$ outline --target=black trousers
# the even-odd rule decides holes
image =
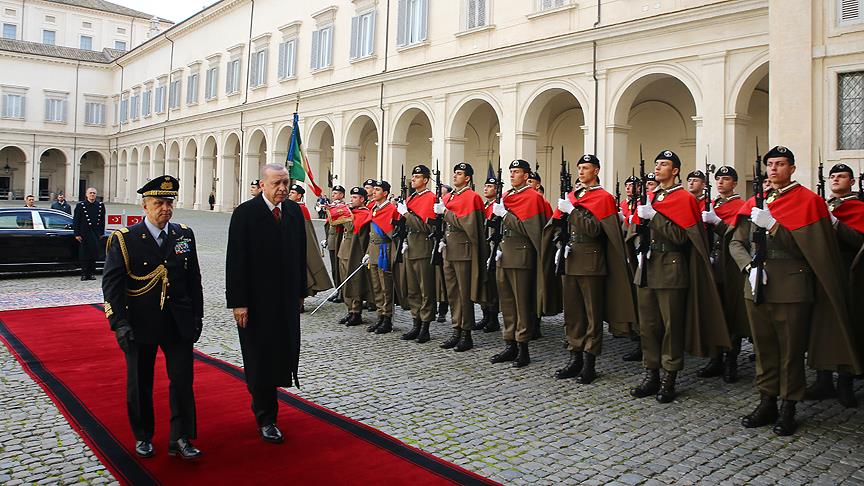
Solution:
[[[81,270],[82,268],[81,275],[84,277],[89,277],[94,275],[96,267],[95,260],[91,259],[80,260]]]
[[[170,430],[170,440],[175,441],[180,438],[189,439],[197,438],[196,414],[193,390],[193,342],[181,340],[179,337],[163,339],[159,344],[133,343],[126,354],[127,372],[127,409],[131,427],[136,440],[151,441],[154,431],[153,385],[155,360],[158,348],[162,349],[166,362],[166,368],[169,380]]]
[[[272,385],[262,385],[254,386],[246,384],[252,398],[252,402],[251,407],[257,423],[258,427],[262,427],[273,424],[276,424],[278,411],[277,387]]]

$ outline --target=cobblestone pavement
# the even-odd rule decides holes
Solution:
[[[689,359],[680,379],[680,396],[673,404],[662,406],[653,399],[631,399],[627,391],[640,381],[640,365],[620,360],[631,343],[607,335],[604,353],[597,362],[601,377],[590,386],[553,379],[554,371],[566,361],[561,317],[543,319],[544,338],[531,344],[532,364],[523,370],[487,361],[501,346],[500,335],[478,333],[473,351],[458,353],[437,348],[450,332],[448,324],[433,324],[433,342],[423,345],[398,339],[410,325],[408,313],[398,312],[395,321],[398,332],[383,336],[369,335],[363,327],[347,328],[335,323],[345,312],[341,305],[327,303],[314,317],[304,314],[300,396],[379,429],[417,447],[483,475],[508,484],[608,483],[627,484],[743,484],[864,484],[864,411],[844,409],[834,401],[799,404],[800,432],[789,438],[776,437],[769,429],[744,430],[739,423],[740,416],[750,412],[759,397],[752,385],[753,365],[747,358],[749,347],[742,355],[742,380],[729,386],[718,379],[705,380],[694,377],[701,360]],[[5,347],[0,348],[0,484],[115,482],[35,382],[26,375]],[[205,329],[197,349],[235,364],[241,364],[238,338],[229,312],[224,307],[224,252],[229,215],[177,210],[174,221],[188,223],[196,232],[205,285]],[[99,282],[82,282],[72,275],[0,280],[0,309],[101,302]],[[318,297],[307,299],[307,309],[318,304]],[[249,413],[245,406],[236,413]]]

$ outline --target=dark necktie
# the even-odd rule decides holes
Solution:
[[[279,207],[274,207],[273,212],[274,219],[278,222],[281,221],[281,211]]]
[[[159,248],[163,248],[165,243],[167,240],[167,236],[166,231],[162,230],[159,235]]]

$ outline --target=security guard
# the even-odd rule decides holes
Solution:
[[[705,199],[707,196],[705,189],[707,179],[705,173],[700,170],[696,170],[687,174],[687,184],[688,190],[697,200],[704,209],[705,206]]]
[[[96,199],[97,194],[96,189],[91,187],[86,190],[86,199],[76,205],[73,218],[73,230],[76,240],[80,243],[79,250],[79,258],[82,269],[81,280],[95,280],[95,261],[102,255],[101,240],[105,230],[105,205]]]
[[[331,266],[331,276],[333,281],[333,285],[337,287],[341,284],[342,280],[337,257],[343,237],[344,225],[335,225],[330,222],[329,211],[328,214],[328,223],[326,226],[326,237],[325,244],[329,254]],[[345,204],[344,200],[346,192],[344,187],[339,185],[333,186],[331,194],[332,204]],[[337,303],[343,302],[342,291],[341,291],[327,300]]]
[[[198,458],[202,453],[190,441],[196,438],[196,415],[193,391],[193,344],[201,336],[203,315],[203,292],[194,234],[186,225],[169,222],[173,213],[173,204],[179,190],[179,180],[166,174],[153,179],[138,190],[146,216],[142,222],[114,233],[109,239],[102,284],[106,316],[125,355],[127,368],[127,405],[130,424],[136,440],[135,453],[142,457],[152,457],[155,452],[151,441],[154,431],[153,390],[154,368],[157,349],[161,348],[165,358],[169,381],[170,427],[168,454],[186,459]]]
[[[392,238],[395,227],[395,222],[400,218],[395,206],[388,199],[391,187],[388,181],[376,180],[373,187],[372,215],[370,236],[367,251],[369,258],[368,266],[373,294],[378,315],[378,319],[376,323],[367,327],[367,331],[379,334],[385,334],[392,331],[392,319],[394,304],[393,266],[395,262],[394,243]]]

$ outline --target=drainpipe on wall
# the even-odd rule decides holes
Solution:
[[[598,124],[599,102],[599,82],[597,76],[597,42],[595,39],[592,43],[593,50],[592,71],[592,76],[594,83],[594,120],[593,124],[594,128],[593,132],[593,150],[596,155],[597,154],[599,129]],[[593,26],[594,30],[598,27],[601,21],[601,0],[597,0],[597,17]]]
[[[238,196],[241,201],[244,197],[243,171],[246,166],[245,143],[245,132],[243,124],[244,120],[244,112],[241,108],[240,113],[240,131],[241,135],[239,143],[240,173],[236,175],[238,180]],[[254,17],[255,0],[251,0],[250,13],[249,28],[247,40],[247,66],[244,87],[244,100],[240,106],[246,105],[248,101],[250,74],[252,51],[251,41]],[[247,178],[252,179],[253,175],[247,173]],[[235,202],[239,205],[239,200]]]
[[[24,39],[24,35],[25,19],[26,19],[25,12],[25,6],[26,0],[22,0],[22,2],[21,7],[22,5],[21,14],[21,41],[26,40]]]
[[[80,162],[77,158],[77,142],[78,120],[79,92],[79,85],[80,61],[78,61],[76,65],[75,92],[74,93],[75,98],[74,107],[73,138],[72,167],[72,190],[71,194],[77,198],[79,195],[76,189],[76,181],[80,178],[76,175],[80,174]]]
[[[379,107],[381,114],[381,130],[379,138],[380,153],[379,158],[380,162],[379,169],[380,176],[383,180],[384,174],[384,149],[385,145],[384,141],[385,125],[385,112],[383,104],[384,82],[382,81],[380,86]],[[384,66],[382,74],[386,73],[388,70],[389,46],[390,3],[390,0],[387,0],[386,6],[385,27],[384,58]]]

